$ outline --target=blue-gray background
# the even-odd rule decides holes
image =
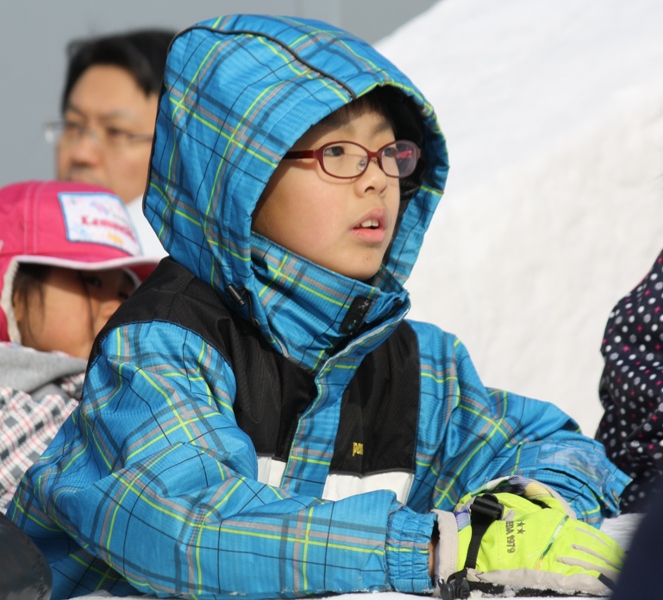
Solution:
[[[348,30],[371,43],[377,41],[434,4],[434,0],[138,0],[0,0],[0,186],[26,179],[46,179],[54,176],[53,149],[43,140],[42,123],[57,118],[61,91],[66,68],[65,49],[71,39],[143,27],[165,27],[180,30],[196,22],[224,14],[239,13],[283,14],[324,20]]]

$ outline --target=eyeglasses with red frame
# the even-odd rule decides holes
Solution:
[[[375,158],[380,168],[388,177],[403,178],[413,174],[421,154],[419,147],[413,142],[406,140],[397,140],[383,146],[376,151],[372,151],[354,142],[346,141],[336,141],[325,144],[319,148],[314,150],[289,151],[284,155],[283,159],[298,159],[313,158],[317,159],[323,171],[333,177],[343,179],[352,179],[361,176],[367,169],[371,161]]]

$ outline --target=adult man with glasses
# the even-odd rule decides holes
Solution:
[[[56,145],[57,179],[98,184],[114,191],[125,203],[138,232],[144,253],[152,255],[165,253],[142,212],[142,198],[146,183],[157,104],[168,46],[175,32],[160,30],[142,30],[123,34],[119,34],[72,42],[68,47],[69,61],[61,105],[62,120],[45,124],[46,139]]]

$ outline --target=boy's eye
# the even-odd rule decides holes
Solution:
[[[324,149],[324,156],[333,157],[339,157],[344,155],[345,151],[344,147],[341,144],[336,146],[329,146]]]
[[[118,292],[118,298],[123,302],[127,300],[130,297],[131,293],[123,291],[119,291],[121,292]]]

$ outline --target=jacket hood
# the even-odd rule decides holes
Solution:
[[[345,288],[340,294],[376,296],[376,288],[388,288],[390,293],[404,293],[401,287],[411,272],[426,230],[444,188],[448,167],[445,143],[432,108],[408,78],[367,43],[326,23],[286,17],[233,15],[202,22],[176,35],[169,51],[156,126],[148,188],[145,200],[145,213],[169,254],[210,285],[231,305],[238,295],[248,295],[252,321],[270,329],[259,297],[262,286],[255,255],[265,256],[279,249],[258,247],[265,244],[251,230],[252,214],[264,188],[283,155],[310,128],[332,112],[378,86],[392,86],[413,99],[424,128],[423,156],[427,164],[421,187],[410,199],[391,247],[387,263],[369,286],[308,263],[307,268],[326,272],[319,276],[334,279],[333,287]]]

